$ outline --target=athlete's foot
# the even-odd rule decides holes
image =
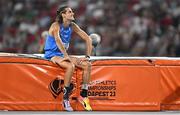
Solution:
[[[65,110],[68,111],[73,111],[73,110],[70,104],[69,100],[63,100],[63,103],[62,103]]]
[[[84,97],[80,96],[78,99],[81,104],[83,105],[84,109],[88,111],[92,111],[92,109],[89,103],[89,101],[88,97]]]

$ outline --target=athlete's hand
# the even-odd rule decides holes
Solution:
[[[79,59],[81,60],[79,61],[83,61],[81,62],[85,61],[89,61],[89,58],[84,57]]]

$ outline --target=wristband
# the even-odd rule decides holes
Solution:
[[[90,58],[90,56],[88,55],[85,56],[86,58]]]

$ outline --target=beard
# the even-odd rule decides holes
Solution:
[[[73,16],[70,20],[70,21],[74,21],[75,19]]]

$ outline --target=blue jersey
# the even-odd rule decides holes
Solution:
[[[45,53],[44,57],[47,59],[50,59],[54,56],[59,56],[64,57],[63,53],[60,51],[57,45],[54,37],[50,35],[48,35],[46,39],[45,45],[44,49]],[[69,44],[71,39],[72,31],[72,30],[71,26],[67,27],[65,27],[62,25],[61,24],[59,34],[62,42],[66,50],[69,48]]]

